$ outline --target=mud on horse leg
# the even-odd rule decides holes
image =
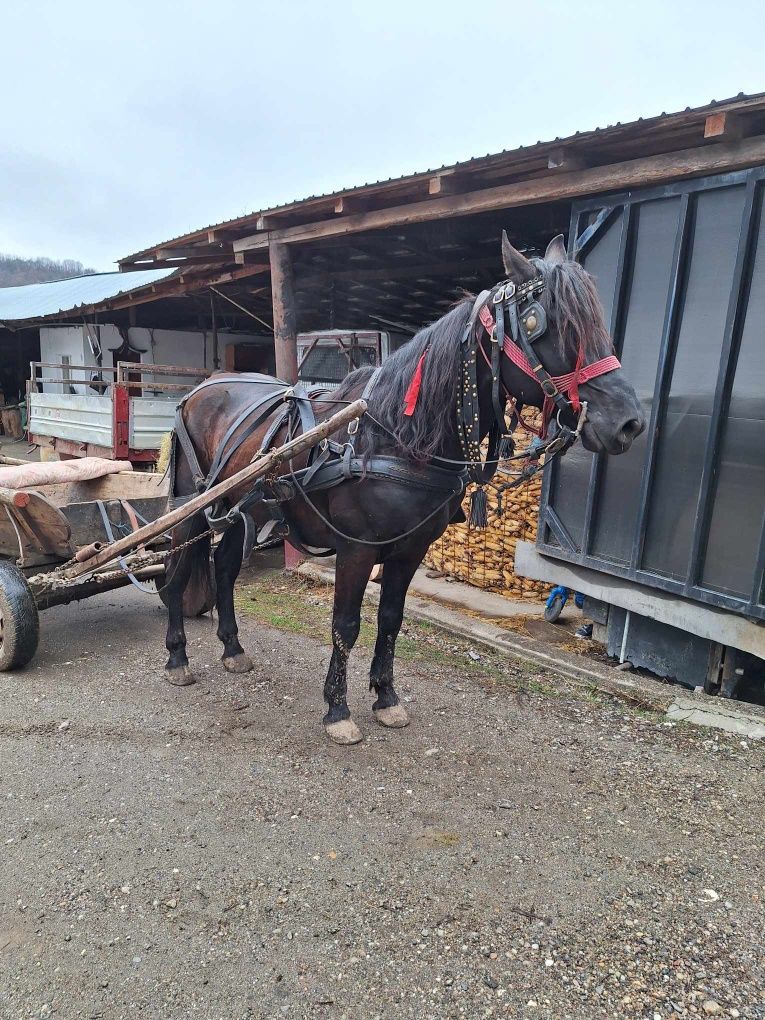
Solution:
[[[408,725],[409,719],[395,689],[393,672],[396,641],[402,624],[405,599],[409,585],[425,550],[417,548],[404,557],[393,557],[385,561],[382,579],[381,595],[378,613],[378,632],[370,674],[370,688],[377,696],[373,706],[375,717],[381,725],[391,728],[402,728]]]
[[[327,734],[333,742],[345,745],[359,743],[362,739],[362,733],[352,719],[347,703],[347,662],[360,630],[360,612],[363,595],[376,555],[375,550],[369,547],[356,545],[339,548],[337,554],[335,590],[332,626],[333,653],[324,687],[324,697],[328,709],[323,721]]]
[[[214,555],[216,583],[216,602],[218,614],[218,623],[217,636],[224,646],[222,661],[226,670],[233,673],[242,673],[251,670],[253,666],[252,660],[245,653],[238,639],[238,627],[236,622],[233,593],[235,583],[241,568],[243,547],[244,528],[241,519],[226,531]]]

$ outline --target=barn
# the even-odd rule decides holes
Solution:
[[[765,156],[765,96],[739,96],[733,99],[492,155],[441,169],[286,205],[188,235],[123,259],[122,270],[162,265],[170,254],[191,258],[218,245],[235,267],[256,269],[271,286],[252,291],[260,315],[273,316],[276,365],[286,379],[297,373],[296,332],[308,328],[381,326],[409,333],[444,310],[462,288],[475,291],[496,281],[500,229],[522,250],[538,252],[553,234],[564,232],[570,250],[595,276],[619,354],[645,405],[651,425],[627,456],[607,461],[578,448],[546,474],[536,545],[518,543],[513,571],[547,583],[564,583],[588,596],[586,606],[614,655],[686,683],[714,688],[721,676],[728,691],[765,652],[763,603],[765,471],[761,440],[765,438],[765,258],[760,244]]]
[[[762,632],[765,559],[763,465],[765,276],[759,247],[765,154],[765,94],[741,96],[471,159],[463,163],[280,205],[157,243],[120,260],[120,275],[168,272],[160,281],[59,315],[11,320],[0,310],[0,322],[16,330],[39,329],[42,322],[116,325],[129,346],[134,328],[190,329],[220,344],[221,317],[228,316],[226,331],[258,333],[278,375],[289,381],[298,377],[299,334],[370,333],[405,337],[445,311],[459,293],[495,284],[500,271],[499,235],[505,228],[515,246],[534,255],[558,232],[566,234],[569,250],[595,275],[618,351],[646,406],[651,426],[627,456],[607,462],[577,448],[546,476],[537,543],[518,544],[514,570],[540,581],[565,583],[588,596],[587,606],[614,654],[681,680],[739,675],[747,655],[765,657]],[[324,367],[335,358],[337,373],[360,361],[342,338],[323,352]],[[221,364],[220,353],[205,356],[205,365]]]

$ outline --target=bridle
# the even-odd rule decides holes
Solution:
[[[511,397],[501,380],[501,359],[503,354],[541,387],[543,394],[543,426],[530,463],[520,473],[518,481],[502,487],[512,487],[540,470],[539,458],[544,452],[546,464],[553,454],[562,455],[576,442],[586,421],[587,406],[580,401],[578,389],[583,383],[622,367],[614,354],[584,366],[584,350],[580,344],[575,370],[560,376],[551,376],[532,347],[548,330],[547,313],[538,298],[545,288],[544,276],[539,273],[519,286],[509,280],[477,296],[462,338],[462,369],[456,409],[458,438],[470,480],[480,488],[473,495],[471,518],[478,527],[485,518],[486,498],[482,488],[495,474],[499,461],[513,458],[514,444],[506,420],[506,406]],[[477,359],[479,351],[490,369],[493,419],[489,432],[487,455],[482,459],[478,402]],[[557,427],[554,437],[547,439],[548,425],[557,408]],[[574,429],[563,423],[564,412],[570,413],[576,422]],[[490,338],[491,352],[488,356],[483,345],[483,330]]]
[[[584,366],[584,350],[580,344],[574,371],[555,377],[546,370],[533,346],[547,331],[547,314],[538,297],[545,288],[545,279],[540,273],[520,286],[508,280],[489,291],[484,291],[477,297],[462,339],[462,372],[457,405],[458,436],[464,458],[473,461],[470,480],[483,485],[495,474],[497,460],[513,455],[512,440],[506,424],[506,403],[512,399],[501,380],[501,360],[502,354],[539,385],[544,394],[542,438],[544,439],[553,413],[557,410],[556,452],[562,453],[576,441],[586,420],[586,407],[579,398],[578,386],[621,367],[618,357],[611,355]],[[478,415],[477,355],[479,351],[491,370],[493,420],[489,433],[489,447],[485,462],[480,460],[480,427]],[[563,412],[569,412],[578,423],[573,430],[562,423]],[[482,328],[490,338],[491,354],[487,355],[482,342]]]

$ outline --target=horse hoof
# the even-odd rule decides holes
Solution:
[[[172,685],[182,687],[191,685],[196,682],[196,678],[188,665],[165,669],[165,674],[168,682]]]
[[[380,725],[389,728],[403,728],[409,725],[410,720],[405,710],[400,704],[384,708],[374,710],[374,714],[377,721]]]
[[[253,669],[253,663],[249,656],[244,653],[240,653],[230,657],[223,657],[222,660],[224,667],[229,673],[245,673]]]
[[[363,734],[353,720],[349,718],[333,723],[325,724],[325,731],[332,742],[339,745],[347,746],[360,743],[363,739]]]

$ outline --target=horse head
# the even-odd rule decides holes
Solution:
[[[543,258],[528,259],[513,247],[503,230],[502,253],[507,281],[492,290],[492,303],[502,304],[510,321],[505,336],[501,374],[505,388],[521,402],[544,408],[546,415],[557,412],[559,423],[574,428],[582,405],[586,402],[586,413],[581,433],[583,445],[592,452],[624,453],[647,424],[642,406],[615,356],[593,277],[578,263],[568,258],[561,234],[550,242]]]

